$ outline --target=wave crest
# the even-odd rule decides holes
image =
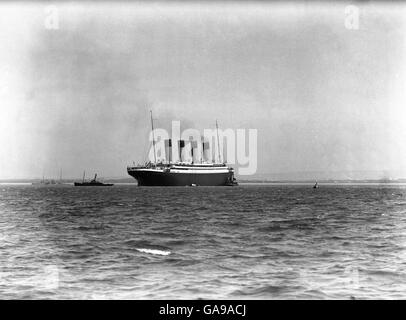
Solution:
[[[165,256],[170,254],[172,252],[168,251],[154,249],[140,248],[136,248],[136,250],[140,252],[152,254],[159,255],[163,255]]]

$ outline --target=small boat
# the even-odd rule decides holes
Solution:
[[[313,187],[313,189],[315,189],[319,188],[319,186],[317,182],[316,182]]]
[[[97,176],[97,174],[96,173],[94,179],[88,182],[85,181],[85,173],[84,173],[82,182],[74,182],[74,186],[112,186],[115,184],[107,183],[103,183],[99,181],[96,180]]]
[[[42,180],[37,182],[33,182],[32,185],[63,185],[64,183],[62,181],[62,168],[60,171],[60,176],[59,181],[55,179],[45,179],[44,175],[43,174]]]
[[[43,175],[43,177],[42,180],[38,182],[33,182],[32,185],[53,185],[57,183],[55,180],[51,179],[52,180],[45,179]]]
[[[229,186],[237,186],[239,185],[235,177],[233,177],[228,180],[226,185]]]

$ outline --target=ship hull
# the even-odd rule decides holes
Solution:
[[[85,187],[92,186],[102,187],[107,186],[113,186],[113,184],[100,184],[90,183],[86,183],[74,182],[74,186],[87,186]]]
[[[233,172],[224,172],[202,173],[180,173],[168,172],[145,170],[128,170],[128,174],[135,178],[137,181],[139,186],[189,186],[193,185],[202,186],[223,186],[230,185],[230,181],[232,181],[233,176]]]

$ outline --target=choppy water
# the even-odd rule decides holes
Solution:
[[[182,299],[186,298],[257,299],[295,299],[406,298],[406,186],[323,186],[315,190],[308,186],[268,186],[147,188],[132,186],[116,186],[109,188],[77,188],[70,186],[11,186],[1,185],[0,193],[0,298],[49,298],[56,299],[65,298]]]

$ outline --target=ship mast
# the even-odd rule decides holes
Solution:
[[[153,123],[152,110],[150,110],[151,120],[152,135],[153,139],[152,144],[153,142],[154,157],[154,161],[156,165],[157,160],[156,162],[156,155],[155,144],[154,129]]]
[[[218,149],[218,153],[219,163],[221,163],[221,156],[220,145],[219,140],[218,127],[218,123],[216,118],[216,125],[217,137]]]

